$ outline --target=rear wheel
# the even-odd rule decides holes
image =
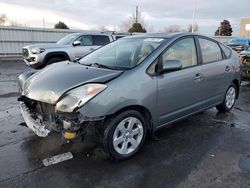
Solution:
[[[105,122],[105,128],[103,138],[103,142],[102,142],[105,152],[109,154],[113,159],[120,160],[128,159],[129,158],[139,151],[143,144],[146,136],[146,123],[144,117],[138,112],[133,110],[129,110],[121,113]]]
[[[216,106],[217,110],[220,112],[228,112],[232,109],[235,104],[237,96],[237,92],[238,92],[236,87],[235,84],[231,84],[227,90],[227,92],[226,93],[223,101],[220,105]]]

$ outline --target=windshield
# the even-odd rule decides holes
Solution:
[[[67,35],[58,41],[57,44],[68,45],[68,44],[72,44],[73,42],[76,38],[76,37],[80,36],[77,34],[69,34],[71,35]]]
[[[129,69],[134,67],[139,64],[147,57],[157,48],[161,45],[160,44],[164,41],[164,39],[158,38],[127,38],[122,39],[119,39],[118,41],[111,43],[88,55],[82,58],[79,62],[86,65],[95,64],[103,65],[107,67],[125,69]]]

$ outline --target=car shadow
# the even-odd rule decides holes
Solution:
[[[70,181],[75,182],[79,181],[78,177],[84,177],[81,181],[82,187],[93,186],[109,186],[128,187],[132,186],[147,187],[161,187],[164,185],[171,187],[177,185],[180,180],[186,178],[189,173],[196,168],[200,160],[213,148],[218,144],[218,140],[224,136],[227,131],[223,131],[227,128],[220,123],[212,121],[212,117],[216,115],[213,111],[209,111],[202,114],[193,116],[183,121],[176,123],[171,128],[164,128],[157,131],[153,140],[148,138],[141,151],[131,159],[124,161],[114,161],[108,158],[102,150],[96,141],[96,135],[88,135],[83,143],[73,143],[67,144],[59,139],[57,134],[43,139],[34,136],[22,144],[24,149],[30,159],[41,163],[41,159],[69,151],[73,153],[74,159],[48,167],[44,167],[41,171],[45,171],[43,179],[59,174],[63,177],[70,177]],[[55,181],[51,181],[52,185],[57,185],[59,178]],[[46,186],[40,179],[40,184]]]

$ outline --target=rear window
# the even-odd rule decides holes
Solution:
[[[229,48],[222,44],[220,44],[221,47],[227,59],[228,58],[229,58],[231,54],[231,50]]]
[[[124,37],[126,36],[115,36],[116,41],[117,40]]]
[[[110,43],[110,40],[108,36],[99,35],[95,35],[94,37],[93,35],[93,45],[95,45],[102,46],[107,44]]]
[[[201,47],[203,62],[203,63],[207,63],[217,61],[219,61],[223,59],[222,56],[221,50],[217,43],[210,40],[205,39],[203,38],[199,38],[199,42]]]

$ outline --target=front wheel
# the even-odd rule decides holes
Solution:
[[[217,110],[220,112],[228,112],[232,109],[235,104],[237,96],[237,92],[238,92],[236,87],[235,84],[231,84],[227,90],[227,92],[226,93],[223,101],[220,105],[216,106]]]
[[[109,119],[105,123],[105,128],[103,138],[103,142],[102,142],[105,152],[109,154],[113,159],[120,160],[128,159],[129,158],[139,151],[143,144],[146,136],[146,125],[145,118],[138,112],[133,110],[129,110],[121,113],[114,117]]]

